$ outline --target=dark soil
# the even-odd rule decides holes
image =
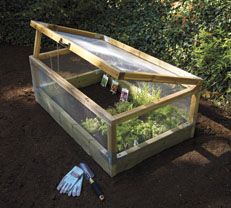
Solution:
[[[150,158],[133,168],[120,174],[114,178],[110,178],[56,122],[35,102],[31,84],[31,79],[28,56],[32,52],[32,48],[20,47],[0,47],[0,54],[0,173],[0,207],[4,208],[54,207],[90,207],[122,207],[164,207],[199,207],[222,208],[231,206],[231,126],[230,115],[214,107],[203,99],[200,105],[195,138],[191,139]],[[56,191],[57,184],[66,172],[81,161],[86,161],[94,171],[97,179],[105,193],[106,200],[102,203],[97,199],[85,180],[81,196],[77,198],[71,198]],[[100,92],[95,96],[100,97]]]
[[[113,107],[115,103],[119,101],[119,97],[120,98],[118,93],[116,94],[112,94],[110,91],[110,89],[104,90],[106,89],[99,84],[101,83],[97,83],[97,84],[92,85],[82,88],[80,88],[81,91],[89,97],[95,102],[99,105],[105,109],[106,109],[109,107]]]

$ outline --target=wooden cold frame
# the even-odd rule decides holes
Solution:
[[[117,73],[113,74],[120,78],[120,76],[126,79],[133,79],[138,80],[142,76],[141,80],[155,81],[156,78],[160,80],[157,82],[176,83],[181,83],[187,88],[162,98],[155,102],[145,105],[140,106],[129,111],[119,114],[113,116],[76,88],[86,86],[99,80],[102,73],[88,72],[70,79],[66,80],[39,60],[59,55],[63,55],[67,54],[71,51],[77,54],[105,71],[104,63],[96,57],[92,62],[87,59],[88,51],[74,50],[79,48],[71,45],[65,48],[43,53],[40,53],[41,35],[43,33],[58,43],[60,37],[57,37],[49,27],[54,28],[56,26],[49,25],[45,29],[36,23],[36,28],[41,28],[36,33],[34,49],[34,55],[30,57],[33,63],[41,68],[44,73],[55,81],[65,90],[100,118],[104,120],[108,126],[107,149],[103,148],[92,136],[77,123],[59,106],[45,94],[36,92],[36,87],[38,82],[36,72],[32,70],[34,90],[35,88],[36,101],[40,103],[71,136],[83,147],[85,151],[93,157],[109,175],[113,176],[120,172],[133,166],[144,159],[186,139],[193,137],[197,112],[199,103],[199,91],[201,84],[201,79],[195,79],[192,83],[190,78],[182,82],[181,77],[171,78],[173,81],[168,82],[169,77],[163,79],[159,77],[153,78],[155,75],[147,73],[129,73],[125,74]],[[168,104],[176,100],[191,95],[191,102],[189,116],[189,123],[183,125],[178,128],[168,131],[154,138],[148,140],[141,144],[117,154],[116,129],[116,125],[122,122],[156,109]],[[139,56],[162,66],[168,64],[143,53],[139,51]],[[104,36],[92,33],[86,33],[72,28],[71,32],[96,38],[103,39]],[[130,52],[137,54],[137,49],[131,50],[130,46],[124,44],[118,46],[126,48]],[[121,85],[128,85],[127,80],[119,80]],[[69,32],[69,28],[58,26],[63,31]],[[59,112],[57,117],[53,112]],[[113,44],[120,42],[114,40]],[[95,55],[91,54],[90,59]],[[170,65],[174,71],[174,66]],[[49,105],[45,102],[49,101]],[[168,138],[172,138],[170,142]]]

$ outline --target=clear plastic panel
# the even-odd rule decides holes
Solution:
[[[178,100],[170,104],[149,112],[145,114],[129,120],[117,125],[117,143],[118,153],[123,151],[139,144],[145,141],[155,137],[167,131],[178,127],[182,124],[188,122],[188,116],[190,105],[191,97],[189,96]]]
[[[54,31],[66,38],[72,41],[78,45],[96,55],[104,60],[109,64],[117,68],[123,72],[146,72],[165,75],[174,76],[197,77],[187,72],[180,69],[176,69],[173,71],[165,69],[157,65],[153,64],[126,51],[110,44],[108,42],[98,39],[91,38],[74,34],[69,34],[69,33]]]
[[[128,82],[136,87],[140,90],[140,93],[148,93],[151,95],[156,94],[158,99],[174,93],[182,90],[186,88],[181,85],[177,84],[158,83],[151,82],[137,81],[135,81],[131,80],[133,81],[128,81]]]
[[[38,85],[37,90],[38,94],[41,91],[45,93],[53,100],[67,113],[80,125],[97,140],[100,144],[106,148],[107,146],[107,125],[103,120],[98,117],[81,103],[75,98],[63,89],[57,82],[53,80],[49,77],[40,69],[32,63],[32,67],[36,70],[37,78],[39,81],[39,87]]]
[[[57,55],[50,57],[46,59],[40,60],[44,63],[49,67],[55,71],[59,74],[66,79],[68,79],[80,74],[91,71],[92,71],[98,68],[83,59],[77,55],[71,52],[66,53],[68,54],[64,54],[62,55],[57,53]]]

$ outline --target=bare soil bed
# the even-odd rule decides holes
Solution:
[[[231,125],[230,114],[212,106],[209,102],[202,100],[200,104],[196,133],[194,138],[176,146],[148,159],[130,170],[124,172],[113,178],[109,177],[83,150],[49,115],[40,105],[35,102],[32,90],[30,70],[28,57],[32,52],[32,48],[1,46],[0,51],[0,179],[0,207],[18,208],[41,207],[82,207],[107,207],[111,208],[118,207],[161,207],[165,208],[170,207],[201,207],[220,208],[231,207]],[[65,173],[72,167],[82,161],[86,161],[94,171],[97,179],[105,193],[106,200],[101,204],[94,194],[85,180],[80,198],[71,198],[56,191],[57,184]],[[92,91],[90,92],[99,98],[102,92]]]

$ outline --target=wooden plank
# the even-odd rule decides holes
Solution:
[[[161,107],[170,103],[171,103],[176,100],[187,96],[193,93],[198,88],[195,86],[191,88],[187,88],[177,92],[164,97],[155,102],[150,103],[145,105],[140,105],[142,106],[137,107],[126,112],[121,113],[116,115],[114,115],[115,121],[117,124],[135,117],[138,116],[142,115],[149,112],[150,111]]]
[[[34,43],[34,47],[33,56],[37,58],[39,56],[41,45],[41,41],[42,33],[40,31],[36,30],[35,39]]]
[[[177,77],[164,75],[158,74],[149,73],[141,72],[125,72],[124,75],[124,79],[127,80],[137,80],[150,81],[159,83],[163,83],[180,84],[197,85],[201,83],[203,81],[199,79],[196,79],[188,77]]]
[[[137,164],[146,159],[161,152],[162,151],[175,145],[185,140],[190,138],[190,133],[192,128],[191,124],[186,123],[182,125],[177,128],[170,130],[156,137],[146,141],[145,142],[120,153],[117,154],[117,159],[116,168],[112,169],[113,170],[112,174],[113,176],[125,170],[129,169],[133,167]]]
[[[51,57],[56,57],[54,56],[69,54],[70,52],[68,48],[61,48],[63,49],[53,50],[48,52],[40,53],[38,57],[38,59],[43,60],[43,59],[47,59]]]
[[[62,77],[39,60],[34,58],[33,56],[30,56],[30,59],[34,62],[32,63],[38,65],[43,72],[49,77],[58,83],[60,86],[81,103],[87,108],[94,113],[100,118],[104,120],[106,123],[111,124],[111,123],[114,119],[114,117],[92,100],[83,93]]]
[[[65,111],[48,96],[45,92],[41,91],[39,93],[39,97],[38,101],[42,106],[59,124],[84,150],[84,151],[92,157],[110,176],[111,174],[111,170],[109,165],[108,158],[107,150],[103,147],[87,132],[74,120],[73,120],[69,114]]]
[[[97,69],[96,70],[88,72],[83,73],[67,79],[67,81],[71,83],[73,85],[78,88],[84,87],[100,82],[101,78],[102,78],[103,72],[101,70]]]
[[[90,52],[77,45],[73,42],[68,39],[67,39],[48,28],[43,25],[43,24],[33,21],[31,21],[30,25],[34,28],[53,40],[59,43],[61,41],[65,44],[70,45],[69,50],[86,60],[92,64],[98,67],[113,77],[117,79],[118,79],[120,75],[120,71],[117,69],[113,67],[108,64],[103,60]]]
[[[48,27],[53,30],[56,31],[68,33],[79,35],[92,38],[97,39],[105,40],[104,39],[104,35],[100,34],[87,31],[78,29],[70,28],[71,27],[66,27],[58,25],[49,25]]]
[[[60,122],[60,108],[57,108],[57,104],[43,91],[42,90],[38,90],[37,93],[37,97],[36,101],[49,113],[58,124],[62,124]]]

